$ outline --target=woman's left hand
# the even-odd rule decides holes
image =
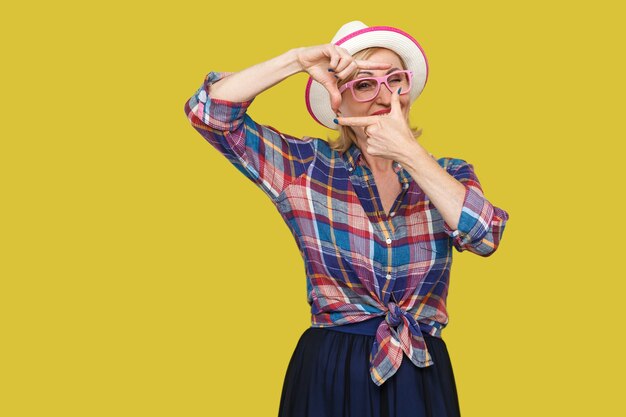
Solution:
[[[366,138],[366,151],[371,155],[394,160],[402,164],[414,154],[415,145],[420,146],[415,139],[411,130],[402,112],[400,102],[398,91],[393,91],[391,99],[391,109],[390,113],[383,115],[356,117],[337,117],[338,124],[353,127],[361,128]]]

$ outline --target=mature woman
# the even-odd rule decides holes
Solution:
[[[184,108],[193,127],[272,200],[293,234],[305,262],[308,301],[311,307],[311,326],[301,335],[286,372],[279,410],[280,417],[415,416],[458,417],[460,413],[451,362],[441,334],[448,321],[446,305],[453,248],[487,257],[497,249],[509,214],[486,200],[472,165],[460,158],[435,158],[416,139],[420,133],[409,126],[409,109],[426,84],[428,69],[426,57],[414,38],[399,29],[383,26],[369,27],[357,21],[344,24],[329,44],[293,49],[279,56],[236,73],[211,72]],[[330,129],[339,130],[339,138],[329,142],[313,137],[297,138],[252,120],[246,111],[255,96],[290,76],[305,71],[310,77],[306,89],[306,105],[314,120]]]

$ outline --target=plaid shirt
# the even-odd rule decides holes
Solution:
[[[384,212],[372,175],[356,145],[343,153],[332,150],[325,140],[310,137],[298,138],[283,133],[272,127],[255,123],[246,112],[252,101],[234,102],[209,98],[209,86],[231,73],[209,72],[201,88],[185,103],[185,112],[193,127],[216,149],[271,199],[292,233],[305,263],[308,302],[311,307],[311,327],[327,327],[359,322],[378,316],[386,317],[378,326],[370,357],[370,375],[375,384],[381,385],[397,371],[405,354],[417,367],[427,367],[434,363],[423,338],[423,331],[438,338],[448,322],[446,306],[453,247],[460,252],[465,250],[484,257],[491,255],[497,249],[508,218],[508,212],[492,205],[485,197],[472,165],[461,159],[443,157],[437,160],[441,167],[465,186],[466,191],[457,231],[452,230],[412,177],[395,161],[393,167],[403,188],[388,214]]]

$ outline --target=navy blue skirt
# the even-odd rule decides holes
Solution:
[[[440,338],[424,333],[424,338],[429,352],[432,356],[434,364],[425,368],[416,367],[405,355],[399,370],[379,387],[372,381],[369,371],[369,356],[375,337],[375,331],[382,318],[376,318],[365,322],[329,328],[309,328],[301,335],[287,368],[280,401],[279,417],[460,417],[458,397],[451,363],[445,342]]]

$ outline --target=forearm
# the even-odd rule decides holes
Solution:
[[[292,49],[276,57],[232,74],[211,86],[210,94],[212,98],[235,102],[241,102],[251,100],[259,94],[282,81],[290,76],[302,71],[302,69],[297,59],[297,53],[298,49]]]
[[[466,191],[464,186],[441,167],[418,142],[415,142],[415,151],[408,153],[412,157],[402,162],[402,166],[408,171],[411,176],[432,202],[448,225],[453,229],[457,229],[463,206],[464,198]]]

